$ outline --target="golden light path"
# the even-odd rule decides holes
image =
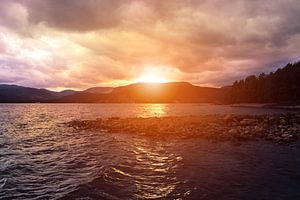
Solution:
[[[143,104],[140,108],[138,114],[137,112],[137,117],[162,117],[166,115],[166,111],[167,107],[165,104]]]

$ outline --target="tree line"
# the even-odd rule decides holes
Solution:
[[[290,63],[286,65],[286,66],[268,74],[262,73],[258,76],[253,75],[249,76],[243,80],[235,81],[233,84],[231,89],[228,94],[226,99],[228,103],[300,103],[300,62],[295,63]]]

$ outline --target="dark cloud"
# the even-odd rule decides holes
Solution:
[[[1,25],[3,26],[11,29],[17,32],[23,32],[26,25],[27,16],[27,12],[25,8],[15,0],[2,0],[0,3],[0,27]]]
[[[29,21],[33,23],[45,23],[52,27],[61,29],[65,30],[78,31],[86,31],[104,28],[107,28],[115,26],[121,22],[120,13],[120,7],[127,2],[126,1],[120,0],[54,0],[28,0],[22,3],[27,7],[29,14]]]

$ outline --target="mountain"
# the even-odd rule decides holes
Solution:
[[[290,63],[286,65],[286,66],[268,74],[262,73],[258,76],[253,75],[241,80],[234,82],[232,88],[227,95],[226,100],[229,103],[275,103],[300,104],[300,62],[295,63]]]
[[[45,102],[52,103],[93,103],[102,102],[106,102],[105,99],[106,99],[108,94],[103,94],[84,92],[80,92],[78,93],[74,93],[76,94],[66,96],[61,98],[55,99],[50,99],[45,101]]]
[[[125,86],[116,87],[112,89],[111,93],[91,93],[86,91],[72,95],[67,96],[53,101],[56,102],[72,102],[76,103],[80,102],[89,103],[102,103],[106,102],[123,103],[125,102],[130,103],[168,103],[173,102],[190,103],[195,102],[200,103],[207,103],[211,102],[216,103],[221,103],[225,97],[228,88],[221,89],[219,88],[215,88],[203,87],[195,86],[189,83],[183,82],[172,82],[168,83],[137,83]]]
[[[112,92],[112,90],[115,88],[111,87],[91,87],[93,88],[89,88],[83,91],[83,92],[97,94],[106,94]]]
[[[226,89],[214,88],[195,86],[189,83],[185,82],[171,82],[169,83],[138,83],[120,87],[115,88],[111,93],[110,98],[115,99],[121,102],[142,102],[153,103],[159,102],[163,103],[172,102],[182,102],[180,103],[189,102],[201,102],[205,103],[212,102],[216,103],[220,102],[225,96]]]
[[[2,84],[0,86],[0,103],[29,103],[40,102],[61,98],[68,95],[76,93],[76,92],[77,91],[67,90],[60,92],[56,92],[44,89],[39,89],[33,88],[14,85],[10,85]]]
[[[66,96],[72,95],[80,92],[81,91],[69,90],[64,90],[60,92],[49,91],[57,97],[60,98]]]
[[[235,103],[275,103],[300,104],[300,62],[287,64],[286,66],[268,74],[263,73],[258,76],[252,75],[242,80],[236,81],[230,86],[219,88],[204,87],[196,86],[186,82],[152,83],[137,83],[113,88],[111,87],[95,87],[82,91],[64,90],[66,91],[56,92],[44,89],[40,89],[25,87],[14,85],[0,85],[0,103],[9,102],[7,103],[38,102],[69,103],[148,103],[170,103],[174,102],[183,103],[226,103],[230,104]]]
[[[102,101],[105,102],[106,96],[113,91],[114,88],[112,87],[91,87],[93,88],[89,88],[80,92],[75,93],[70,95],[63,96],[62,98],[54,99],[56,100],[51,99],[47,102],[52,102],[71,103],[90,103]]]
[[[45,89],[40,89],[25,87],[14,85],[0,85],[0,101],[1,103],[10,102],[12,103],[17,102],[22,102],[26,103],[37,102],[49,99],[53,99],[57,97],[52,93],[52,92]]]

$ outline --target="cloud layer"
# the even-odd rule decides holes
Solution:
[[[201,85],[222,86],[250,74],[271,71],[276,67],[289,62],[295,61],[300,58],[300,6],[297,0],[277,1],[278,0],[252,1],[241,0],[227,1],[209,1],[191,0],[187,1],[173,0],[72,0],[2,0],[0,8],[0,82],[19,84],[37,87],[58,88],[85,88],[97,85],[116,85],[129,83],[145,73],[149,68],[153,68],[166,76],[169,80],[186,81]]]

